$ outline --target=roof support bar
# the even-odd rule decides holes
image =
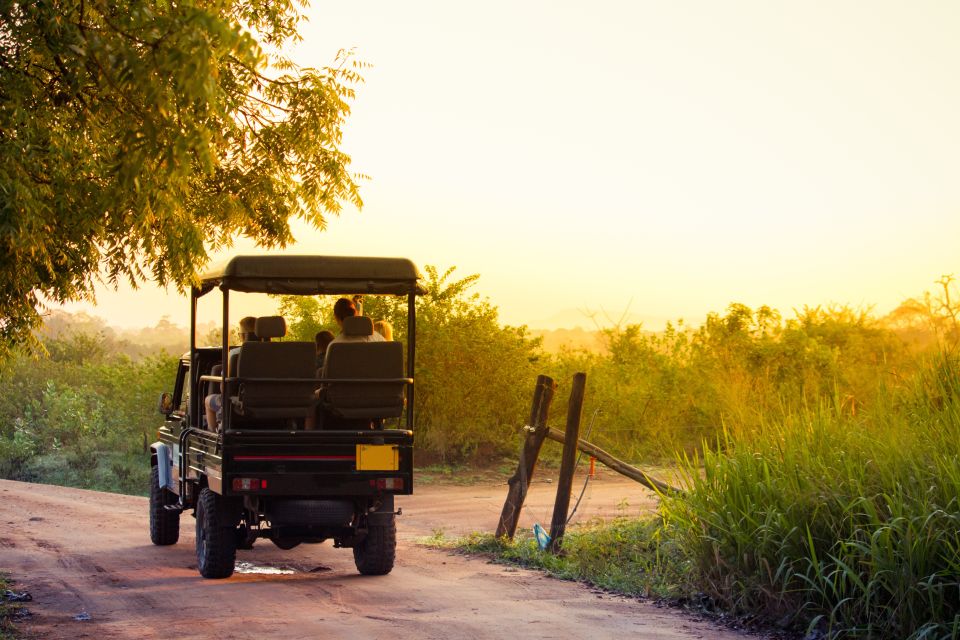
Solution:
[[[222,341],[221,364],[221,374],[225,379],[229,376],[235,375],[235,372],[228,372],[229,344],[229,290],[225,285],[221,285],[220,288],[223,294],[222,323]],[[224,431],[231,429],[232,415],[232,411],[230,405],[230,398],[232,390],[228,383],[224,382],[221,388],[221,400],[223,427]]]
[[[415,360],[416,324],[416,294],[412,292],[408,294],[408,318],[407,341],[408,345],[407,368],[407,377],[414,379]],[[413,429],[414,398],[415,388],[415,384],[409,384],[408,389],[406,427],[409,431]]]

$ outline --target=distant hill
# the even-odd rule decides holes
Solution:
[[[645,333],[654,333],[664,330],[669,318],[626,312],[617,313],[604,309],[595,310],[567,308],[549,317],[528,324],[530,335],[542,338],[544,349],[548,352],[555,353],[565,349],[581,349],[592,352],[602,352],[604,349],[601,331],[617,326],[624,327],[631,325],[640,325]]]
[[[121,353],[136,358],[164,351],[173,355],[179,355],[188,349],[189,341],[189,329],[171,322],[168,316],[162,317],[155,326],[135,329],[122,329],[110,326],[105,319],[85,313],[72,313],[56,310],[45,316],[43,325],[39,331],[40,337],[46,336],[57,339],[65,339],[74,334],[101,335],[114,353]],[[198,344],[210,343],[209,335],[219,330],[213,322],[198,324]]]
[[[602,352],[603,348],[600,332],[595,330],[589,331],[577,327],[573,329],[565,329],[543,330],[533,329],[528,332],[533,337],[542,338],[544,350],[551,353],[555,353],[565,349],[584,350],[592,352]]]
[[[610,328],[617,325],[623,326],[640,324],[647,331],[662,331],[665,327],[667,322],[676,318],[671,318],[604,309],[583,309],[569,308],[560,311],[548,317],[526,323],[532,330],[537,331],[569,330],[582,329],[591,332],[601,329]]]

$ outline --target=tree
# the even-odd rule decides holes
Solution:
[[[958,299],[959,293],[955,275],[948,274],[940,277],[936,282],[940,290],[934,293],[926,291],[921,298],[911,298],[904,301],[884,318],[884,322],[915,343],[926,346],[932,341],[952,350],[960,343],[960,303]]]
[[[95,281],[189,285],[210,251],[229,245],[237,234],[251,238],[264,247],[284,246],[292,240],[288,219],[295,215],[322,229],[326,214],[337,214],[345,203],[362,206],[356,179],[348,170],[350,158],[339,149],[343,124],[363,65],[342,52],[331,68],[300,68],[279,51],[298,39],[300,1],[228,0],[224,2],[141,0],[0,0],[0,351],[30,340],[44,304],[92,298]]]

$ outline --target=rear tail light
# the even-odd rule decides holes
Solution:
[[[381,478],[377,479],[377,488],[381,490],[389,490],[396,491],[403,490],[404,486],[404,482],[402,477],[390,477],[388,478]]]
[[[267,488],[267,480],[263,480],[256,478],[234,478],[232,481],[232,489],[237,492],[250,491],[256,491]]]

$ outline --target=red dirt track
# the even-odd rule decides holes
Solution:
[[[397,498],[403,514],[398,520],[399,540],[397,566],[388,577],[361,577],[355,571],[351,550],[333,549],[330,542],[282,551],[263,539],[251,551],[239,551],[237,559],[251,570],[286,570],[283,574],[238,573],[226,580],[204,580],[197,574],[194,553],[193,517],[183,514],[179,544],[160,548],[149,542],[146,498],[0,480],[0,570],[10,573],[19,588],[32,593],[31,618],[19,625],[26,638],[301,638],[388,639],[473,638],[565,638],[733,639],[746,637],[642,601],[602,594],[590,587],[417,545],[416,539],[442,527],[448,535],[495,528],[506,486],[486,484],[469,486],[419,485],[414,496]],[[633,483],[604,478],[592,484],[578,514],[611,516],[625,509],[634,513],[652,505],[650,494]],[[539,481],[531,489],[530,502],[520,526],[549,521],[554,485]]]

